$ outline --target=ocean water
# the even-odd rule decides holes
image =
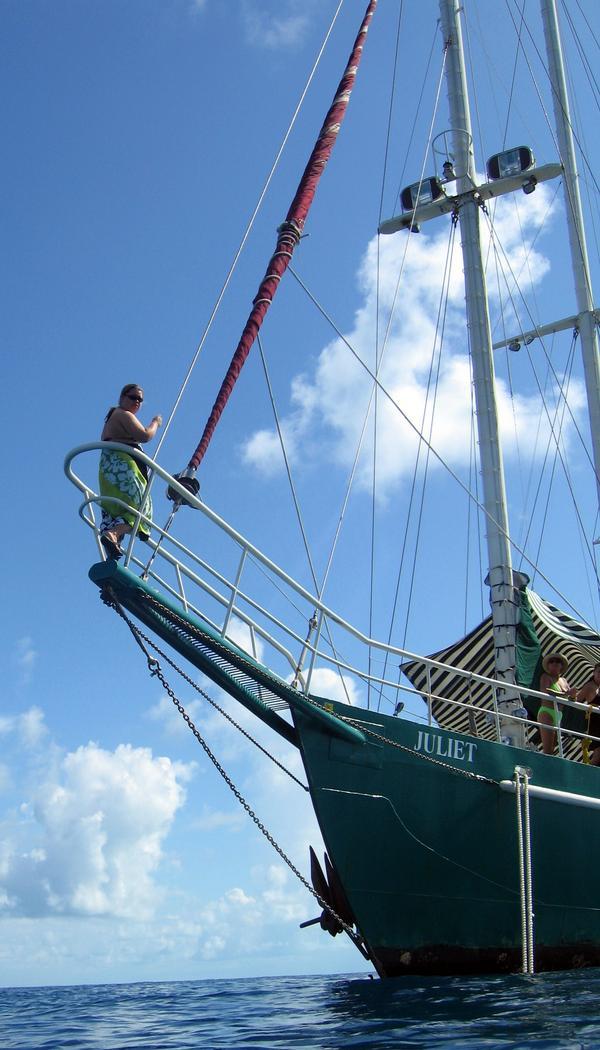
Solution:
[[[600,969],[540,975],[474,978],[405,978],[383,982],[350,975],[13,989],[0,989],[0,1048],[26,1050],[188,1050],[216,1050],[220,1048],[346,1048],[471,1048],[600,1048]]]

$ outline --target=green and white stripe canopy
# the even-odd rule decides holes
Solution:
[[[491,686],[455,674],[451,668],[457,668],[487,677],[495,677],[491,615],[466,636],[452,645],[432,654],[429,658],[451,666],[444,669],[430,668],[428,677],[427,664],[418,660],[403,663],[400,668],[427,703],[429,690],[433,694],[432,713],[439,725],[448,730],[472,734],[489,739],[495,738],[495,725],[490,713],[493,707]],[[567,660],[569,666],[565,676],[571,686],[580,686],[591,677],[593,665],[600,661],[600,635],[530,590],[524,593],[525,616],[529,612],[539,647],[536,652],[540,657],[551,652],[561,653]],[[585,731],[584,713],[565,709],[562,726],[581,732]],[[519,675],[520,684],[537,688],[537,678]],[[534,719],[536,703],[523,697]],[[457,701],[469,706],[463,708],[454,705]],[[574,751],[579,747],[576,742],[569,750]]]

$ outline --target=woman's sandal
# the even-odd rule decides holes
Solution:
[[[105,533],[100,537],[100,541],[106,552],[109,557],[117,560],[124,556],[125,552],[115,540]]]

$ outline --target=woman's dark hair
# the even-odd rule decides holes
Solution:
[[[134,390],[140,390],[142,389],[139,384],[133,383],[129,383],[124,386],[121,391],[119,397],[119,401],[131,391]],[[108,411],[105,417],[105,423],[107,422],[117,406],[112,406]]]

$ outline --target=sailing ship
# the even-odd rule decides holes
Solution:
[[[88,573],[146,651],[154,674],[167,658],[151,639],[164,642],[300,752],[326,851],[323,867],[311,849],[311,875],[323,930],[347,934],[381,976],[548,970],[600,964],[600,914],[595,883],[600,774],[587,760],[589,739],[585,704],[565,700],[555,756],[539,750],[539,669],[543,653],[558,652],[568,660],[570,685],[583,685],[600,655],[600,635],[571,609],[532,590],[531,571],[551,587],[525,542],[516,546],[509,533],[494,358],[562,331],[575,335],[583,357],[590,426],[592,489],[600,475],[600,414],[597,327],[584,234],[574,142],[554,0],[541,0],[550,88],[557,122],[556,155],[538,165],[532,147],[516,143],[489,156],[483,176],[477,172],[466,79],[461,14],[457,0],[440,0],[439,49],[448,90],[449,122],[430,142],[435,171],[424,168],[400,194],[397,213],[380,221],[379,236],[413,242],[413,235],[436,221],[460,233],[466,288],[466,340],[469,344],[482,481],[481,493],[446,462],[426,412],[419,426],[386,385],[381,357],[363,365],[370,387],[366,419],[377,399],[398,414],[415,433],[420,456],[437,460],[474,506],[485,527],[491,613],[456,642],[423,656],[399,645],[353,623],[326,599],[327,572],[311,586],[298,581],[199,497],[196,473],[227,399],[301,236],[316,185],[338,133],[377,5],[370,0],[344,74],[293,203],[278,233],[277,246],[201,440],[183,473],[175,474],[142,452],[134,454],[148,469],[152,483],[167,485],[173,508],[163,528],[138,510],[153,532],[149,544],[139,544],[134,530],[123,565],[105,557],[98,540],[99,494],[76,470],[75,460],[102,447],[96,441],[68,454],[65,472],[84,495],[79,515],[93,531],[101,558]],[[499,201],[518,194],[527,204],[538,187],[555,181],[563,188],[575,280],[575,306],[570,316],[528,322],[516,306],[499,339],[492,336],[481,228]],[[345,701],[316,693],[321,668],[333,669],[347,695]],[[176,522],[193,508],[198,554],[176,536]],[[567,396],[546,427],[561,454],[560,421],[569,410]],[[358,683],[367,704],[350,703],[351,683]],[[407,714],[416,703],[423,705],[424,718]],[[553,372],[561,393],[568,379]],[[432,587],[426,599],[432,606],[438,592]],[[263,600],[268,585],[273,602]]]

